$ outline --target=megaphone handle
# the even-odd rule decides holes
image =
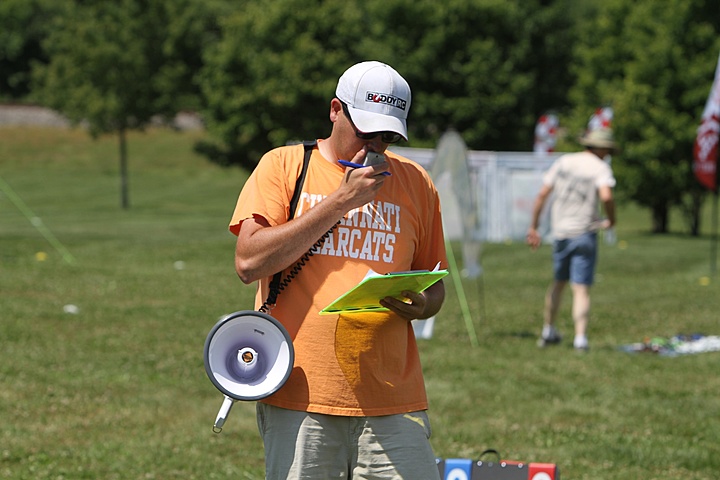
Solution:
[[[220,433],[227,417],[234,402],[232,398],[225,396],[224,400],[216,418],[213,428],[213,433]]]

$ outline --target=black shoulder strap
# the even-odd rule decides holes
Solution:
[[[312,151],[318,141],[314,140],[314,141],[303,141],[304,151],[304,157],[301,172],[296,182],[294,191],[289,206],[290,207],[288,220],[290,220],[294,217],[297,206],[302,190],[307,172]],[[269,292],[266,304],[269,305],[274,305],[277,297],[282,276],[282,272],[277,272],[271,281],[269,287]]]
[[[317,142],[318,141],[307,141],[303,142],[304,150],[304,155],[302,169],[296,183],[293,195],[290,202],[290,210],[288,220],[290,220],[294,217],[297,206],[302,190],[307,172],[312,151]]]

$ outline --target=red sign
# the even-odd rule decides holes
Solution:
[[[592,114],[588,122],[587,131],[588,132],[603,128],[607,129],[611,128],[614,114],[612,107],[606,106],[597,108],[593,115]]]
[[[554,151],[557,139],[556,140],[559,121],[558,116],[552,113],[547,113],[540,117],[536,125],[534,139],[534,153],[549,153]]]

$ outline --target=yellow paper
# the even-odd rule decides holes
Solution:
[[[380,305],[379,301],[388,296],[400,299],[405,298],[401,295],[403,291],[421,292],[448,274],[448,270],[424,271],[399,272],[382,275],[378,274],[367,276],[356,286],[338,298],[319,312],[324,315],[333,314],[367,312],[376,312],[389,311]]]

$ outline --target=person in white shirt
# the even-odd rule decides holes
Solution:
[[[560,343],[561,337],[554,325],[565,286],[570,282],[573,296],[572,315],[574,323],[574,348],[581,351],[588,350],[587,328],[590,310],[590,289],[593,283],[598,248],[597,233],[598,229],[611,229],[615,224],[615,208],[612,190],[616,183],[611,166],[603,159],[618,150],[611,129],[601,128],[586,133],[579,141],[586,149],[581,152],[566,154],[558,158],[544,175],[543,185],[534,202],[532,221],[527,233],[526,241],[534,251],[541,243],[541,237],[538,231],[541,214],[546,203],[552,196],[552,204],[550,218],[553,241],[553,267],[554,279],[546,294],[543,318],[543,329],[537,345],[542,346]],[[600,219],[598,203],[603,207],[606,219]]]

